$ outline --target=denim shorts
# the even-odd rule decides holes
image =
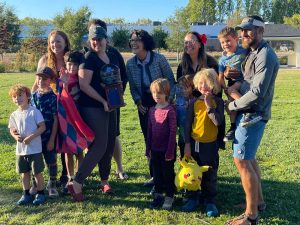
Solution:
[[[244,127],[240,126],[240,122],[244,121],[244,114],[239,114],[237,117],[236,121],[237,127],[235,133],[235,140],[234,138],[232,149],[233,147],[233,157],[236,158],[244,160],[251,160],[255,159],[255,156],[263,135],[266,124],[266,121],[260,121],[248,127]]]

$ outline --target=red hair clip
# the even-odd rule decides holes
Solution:
[[[203,44],[206,44],[207,40],[207,36],[204,34],[200,35],[202,34],[198,34],[198,38],[200,39]]]

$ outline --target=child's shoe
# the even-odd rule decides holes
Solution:
[[[199,204],[197,200],[195,199],[188,199],[188,200],[185,205],[182,206],[182,210],[186,212],[190,212],[195,211]]]
[[[70,194],[70,193],[67,187],[68,184],[62,188],[62,193],[65,194]]]
[[[240,123],[242,127],[248,127],[252,125],[253,125],[261,120],[262,120],[262,116],[257,113],[246,113],[244,119],[245,120]]]
[[[35,205],[40,205],[44,203],[45,201],[45,195],[43,194],[37,194],[35,198],[32,203]]]
[[[22,195],[22,197],[17,201],[17,205],[25,205],[31,203],[32,203],[33,197],[30,195]]]
[[[162,194],[156,193],[154,194],[154,198],[152,202],[151,202],[149,207],[152,209],[156,209],[162,206],[164,202],[164,198]]]
[[[225,135],[223,139],[224,142],[234,141],[233,140],[235,136],[235,129],[231,128],[230,128]]]
[[[49,195],[49,198],[56,198],[60,195],[59,194],[56,188],[56,181],[52,180],[49,180],[47,186],[48,191]]]
[[[162,208],[166,210],[170,210],[172,207],[173,201],[174,203],[174,198],[170,197],[165,197],[164,204],[163,202]]]
[[[211,203],[207,203],[209,204],[206,204],[206,213],[208,217],[216,217],[218,214],[218,210],[215,204]]]

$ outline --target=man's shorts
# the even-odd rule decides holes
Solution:
[[[31,169],[33,170],[33,174],[35,175],[40,173],[43,172],[44,167],[44,163],[42,153],[36,153],[38,154],[24,155],[17,155],[16,162],[16,171],[19,173],[26,173],[31,171]]]
[[[232,149],[233,147],[233,157],[236,158],[244,160],[251,160],[255,159],[255,156],[263,135],[266,124],[266,121],[260,121],[248,127],[243,127],[239,125],[244,119],[245,114],[240,113],[237,117],[236,121],[237,127],[235,133],[235,140],[234,138]]]

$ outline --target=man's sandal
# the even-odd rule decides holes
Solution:
[[[244,213],[239,216],[231,220],[227,221],[226,225],[233,225],[237,223],[235,222],[242,222],[237,224],[244,225],[258,225],[259,220],[259,216],[258,216],[254,219],[249,218],[249,216]]]

